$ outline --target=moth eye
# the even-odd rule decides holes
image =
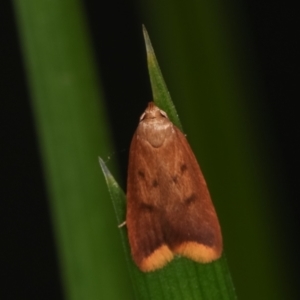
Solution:
[[[161,110],[160,111],[160,112],[163,117],[168,118],[167,114],[165,114],[167,113]]]
[[[140,121],[142,121],[143,120],[145,116],[145,111],[140,117]]]

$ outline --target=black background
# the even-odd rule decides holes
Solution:
[[[1,188],[2,192],[1,201],[1,270],[6,280],[1,282],[0,299],[62,299],[63,295],[54,243],[54,239],[47,204],[45,187],[30,101],[16,24],[11,3],[7,1],[1,4],[1,46],[0,50],[1,56],[1,151]],[[299,39],[299,33],[296,33],[296,9],[287,2],[262,1],[258,2],[248,0],[244,0],[243,5],[251,35],[253,51],[255,51],[263,86],[265,114],[270,122],[279,159],[273,163],[278,164],[283,175],[283,181],[279,182],[287,193],[282,211],[285,215],[283,219],[290,224],[291,232],[287,232],[287,242],[286,249],[291,271],[293,275],[296,300],[297,275],[300,266],[298,250],[299,234],[298,208],[299,194],[299,88],[296,90],[296,81],[299,82],[299,72],[296,72],[296,50],[296,43]],[[86,1],[88,20],[92,35],[97,62],[101,68],[106,100],[114,135],[116,149],[127,148],[136,125],[136,120],[128,118],[126,111],[129,105],[136,110],[137,117],[151,98],[150,86],[148,81],[141,28],[142,21],[139,17],[133,2],[117,0],[110,4],[106,2],[105,9],[97,9],[97,3],[93,1]],[[128,133],[118,134],[118,126],[125,123],[132,129]],[[130,47],[118,51],[123,38],[131,40]],[[126,159],[121,155],[119,159],[122,165],[122,169],[126,171]],[[132,77],[126,76],[125,72],[131,67]],[[117,101],[119,110],[115,110]]]

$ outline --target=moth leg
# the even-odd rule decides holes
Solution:
[[[121,228],[125,226],[126,225],[126,221],[122,222],[122,223],[118,225],[118,228]]]

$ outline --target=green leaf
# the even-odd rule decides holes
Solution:
[[[165,300],[169,299],[182,300],[192,300],[201,299],[205,300],[236,299],[235,293],[224,254],[219,260],[208,264],[200,264],[182,257],[176,257],[173,261],[163,268],[154,272],[146,273],[141,272],[134,263],[130,254],[130,249],[125,225],[120,230],[125,252],[126,258],[129,264],[129,269],[136,294],[136,299],[156,299]],[[148,36],[144,27],[149,69],[152,87],[154,91],[154,100],[162,109],[166,109],[168,112],[173,111],[173,120],[179,120],[163,79]],[[118,222],[121,223],[125,220],[125,195],[107,168],[102,159],[99,159],[102,170],[106,179],[108,188],[114,205]]]
[[[166,112],[169,118],[178,128],[182,130],[182,126],[180,121],[175,107],[171,99],[171,97],[163,77],[155,55],[148,33],[144,25],[143,26],[143,31],[146,48],[147,56],[147,60],[150,79],[154,101],[157,105],[159,107]]]
[[[114,220],[113,208],[110,202],[106,185],[97,162],[98,155],[108,155],[111,150],[105,111],[101,101],[102,95],[99,81],[96,72],[82,8],[77,0],[50,0],[14,0],[15,8],[32,99],[32,104],[44,167],[46,181],[49,194],[49,199],[66,298],[82,300],[117,299],[132,299],[132,291],[117,229]]]

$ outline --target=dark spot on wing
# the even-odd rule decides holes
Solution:
[[[184,173],[187,169],[187,168],[186,164],[182,164],[180,168],[181,169],[181,173]]]
[[[157,187],[158,186],[158,182],[155,178],[152,182],[152,187]]]
[[[186,205],[189,205],[195,202],[197,198],[195,194],[191,194],[188,198],[186,198],[184,202],[185,202]]]
[[[178,183],[178,176],[176,175],[172,177],[172,179],[174,183]]]
[[[138,170],[138,174],[141,178],[145,179],[145,174],[142,170]]]
[[[146,203],[141,203],[140,205],[140,209],[144,211],[145,212],[153,212],[155,208],[154,206]]]

